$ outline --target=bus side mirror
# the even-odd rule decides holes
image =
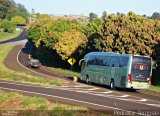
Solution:
[[[83,59],[82,58],[79,62],[79,65],[80,67],[85,60]]]

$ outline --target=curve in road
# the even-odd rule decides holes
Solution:
[[[156,100],[160,97],[157,97],[157,99],[149,98],[145,98],[148,96],[142,96],[138,94],[136,94],[140,96],[138,97],[132,94],[135,94],[133,93],[127,93],[127,94],[124,92],[117,92],[106,89],[101,88],[99,87],[89,86],[69,87],[52,87],[50,88],[38,86],[34,86],[26,84],[25,85],[21,84],[6,82],[2,82],[1,80],[0,85],[1,89],[4,89],[18,91],[29,94],[41,96],[51,99],[64,102],[65,103],[73,103],[77,105],[84,105],[95,109],[106,110],[132,110],[157,110],[160,108],[160,104],[159,100]],[[23,52],[19,53],[19,58],[18,56],[19,61],[26,62],[28,55],[27,47],[25,45],[26,49],[22,49]],[[44,73],[42,72],[44,71],[40,70],[41,73]],[[17,48],[21,48],[20,46]]]
[[[21,84],[4,82],[0,82],[0,88],[5,89],[13,90],[36,95],[40,96],[47,97],[47,98],[66,103],[70,103],[74,104],[83,105],[87,106],[87,107],[99,110],[124,110],[128,111],[137,110],[159,110],[160,106],[159,103],[154,102],[154,104],[152,104],[150,103],[154,101],[147,100],[147,102],[146,103],[146,99],[139,99],[139,100],[136,98],[127,98],[128,96],[120,95],[118,96],[113,94],[115,94],[114,91],[111,95],[110,91],[106,90],[100,93],[100,92],[95,90],[94,88],[90,87],[81,88],[81,92],[74,88],[73,87],[71,92],[70,89],[58,87],[46,87],[27,85],[28,84],[25,85]],[[93,94],[93,92],[96,93],[97,91],[97,94]],[[103,97],[102,95],[103,92]]]
[[[18,37],[8,40],[0,42],[0,45],[4,45],[5,44],[18,42],[26,39],[27,37],[26,33],[26,29],[24,28],[22,32]]]

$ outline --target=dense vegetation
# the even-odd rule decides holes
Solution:
[[[0,7],[0,35],[2,31],[3,32],[6,32],[13,33],[15,29],[16,25],[25,25],[27,20],[28,20],[28,12],[24,6],[20,4],[16,4],[13,0],[0,0],[0,4],[1,2]]]
[[[40,20],[32,24],[28,30],[28,38],[34,43],[37,48],[44,48],[49,50],[52,54],[54,53],[58,54],[61,60],[66,60],[71,57],[75,57],[78,60],[83,57],[83,55],[91,51],[101,51],[118,53],[137,54],[151,56],[155,62],[156,66],[158,66],[160,53],[159,54],[160,44],[160,30],[159,32],[160,24],[160,20],[155,20],[143,17],[132,12],[129,12],[127,15],[118,13],[120,14],[115,15],[115,14],[106,15],[106,17],[102,19],[95,18],[91,20],[85,25],[83,25],[74,20],[56,20],[50,19]]]
[[[0,19],[4,20],[5,19],[9,20],[13,17],[18,16],[16,15],[23,17],[26,21],[28,18],[28,12],[26,8],[25,9],[24,5],[18,3],[18,4],[13,1],[15,0],[0,0],[0,4],[1,2],[0,7]]]

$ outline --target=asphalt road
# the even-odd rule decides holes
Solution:
[[[26,39],[27,35],[26,37],[26,29],[24,28],[22,32],[18,37],[8,40],[0,42],[0,46],[1,45],[12,43],[18,42]]]
[[[53,100],[65,103],[77,105],[83,105],[93,109],[100,110],[131,110],[135,112],[142,110],[157,110],[157,112],[160,108],[160,96],[158,95],[151,94],[138,92],[130,92],[121,90],[119,91],[113,91],[104,87],[99,86],[95,85],[87,85],[82,83],[77,86],[71,87],[67,86],[57,87],[46,87],[23,84],[20,84],[3,81],[0,82],[0,87],[1,89],[17,91],[27,94],[31,95],[42,96],[47,98]],[[19,60],[19,62],[23,68],[24,68],[28,59],[28,57],[30,50],[30,45],[26,44],[24,47],[18,55],[18,61],[15,61],[17,64]],[[61,77],[66,77],[67,75],[60,74],[47,71],[45,71],[42,69],[31,69],[37,72],[52,76]],[[28,71],[31,70],[30,68]]]
[[[10,82],[5,82],[1,81],[0,84],[0,88],[4,89],[17,91],[34,95],[41,96],[45,97],[49,99],[54,100],[61,102],[77,105],[83,105],[93,109],[100,110],[130,110],[134,111],[143,110],[159,110],[160,108],[160,102],[155,100],[147,99],[145,97],[141,97],[135,96],[134,95],[130,96],[129,94],[125,94],[120,92],[112,91],[108,89],[104,89],[92,86],[88,86],[68,87],[46,87],[23,84],[12,83]]]
[[[27,63],[29,59],[29,55],[33,58],[37,57],[34,55],[35,51],[31,44],[30,44],[28,41],[22,49],[20,53],[19,54],[18,59],[20,63],[24,66],[26,66]],[[33,68],[30,70],[32,70],[39,73],[55,77],[71,77],[69,75],[61,74],[60,74],[56,72],[52,73],[54,72],[50,72],[46,70],[45,70],[42,68]]]

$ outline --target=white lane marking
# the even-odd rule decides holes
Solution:
[[[17,60],[18,64],[19,64],[26,69],[31,71],[32,72],[46,76],[50,77],[52,76],[45,75],[45,74],[34,71],[24,66],[20,63],[18,59],[19,55],[22,50],[22,49],[25,45],[25,43],[19,51],[17,55]],[[141,100],[141,97],[133,96],[132,94],[132,97],[140,98]],[[119,92],[114,92],[120,94],[122,93]],[[153,95],[151,96],[155,96],[157,95]],[[154,101],[156,100],[152,100],[150,101]],[[146,94],[145,92],[144,94]],[[150,94],[149,93],[149,95],[150,95]],[[159,97],[159,96],[158,95],[158,97]]]
[[[140,99],[142,100],[138,100],[144,102],[148,100],[146,99]]]
[[[30,87],[41,87],[51,89],[55,89],[60,87],[53,86],[52,87],[50,86],[46,86],[34,85],[30,83],[20,83],[6,82],[0,82],[1,83],[8,84],[12,85],[10,84],[19,85]],[[30,85],[29,86],[29,84],[30,84]]]
[[[89,90],[90,91],[100,89],[98,88],[93,88],[91,89],[86,89],[84,90]]]
[[[129,97],[129,95],[124,95],[122,96],[118,96],[121,97]]]
[[[59,89],[67,90],[71,90],[76,92],[87,93],[97,93],[95,95],[98,93],[102,93],[106,94],[114,92],[112,91],[107,91],[103,92],[93,91],[94,90],[100,89],[98,88],[87,89],[83,88],[84,89],[80,88],[61,88]]]
[[[126,101],[134,103],[136,103],[144,105],[148,105],[148,104],[144,102],[148,100],[146,99],[144,99],[140,98],[139,100],[135,99],[128,99],[124,98],[126,99],[121,98],[118,96],[112,95],[98,94],[94,94],[90,92],[86,92],[86,94],[95,95],[103,97],[105,97],[113,99],[117,99],[122,101]],[[147,101],[157,102],[155,103],[160,103],[159,101],[149,100]],[[68,89],[58,88],[59,89],[63,90],[67,90]],[[74,90],[69,90],[67,91],[72,91],[77,92]],[[153,107],[160,107],[158,106],[159,104],[156,106]],[[83,90],[82,93],[84,93]],[[80,90],[79,92],[81,92]]]
[[[134,99],[124,99],[120,98],[121,100],[128,101],[133,101],[134,103],[134,101],[138,103],[143,102],[143,103],[149,100],[145,99],[138,99],[140,100]],[[117,98],[118,98],[118,97],[117,96]]]
[[[158,105],[160,108],[160,105],[158,104],[148,104],[148,105],[153,106],[157,106]]]
[[[88,102],[74,99],[63,97],[52,95],[47,94],[39,93],[28,91],[20,90],[16,89],[12,89],[8,88],[0,87],[2,89],[11,90],[23,92],[35,94],[46,96],[56,98],[68,100],[78,102],[87,104],[91,105],[98,106],[111,109],[118,110],[127,111],[119,108],[116,108],[112,107],[99,104]]]
[[[75,92],[85,93],[89,93],[91,91],[77,91]]]
[[[63,89],[70,90],[86,90],[88,89],[80,88],[72,88],[74,87],[71,88],[67,87],[69,88],[65,88]],[[62,86],[61,88],[63,88]]]
[[[71,88],[84,87],[89,87],[86,85],[77,85],[75,86],[60,86],[62,87],[66,87],[70,89]]]
[[[90,92],[85,92],[86,94],[95,95],[96,95],[109,98],[113,99],[117,99],[123,101],[128,101],[129,102],[142,104],[144,105],[148,105],[152,106],[149,104],[145,103],[143,101],[145,101],[144,99],[142,100],[142,97],[140,100],[128,99],[119,98],[118,96],[110,95],[106,96],[108,95],[100,94],[94,94]],[[20,84],[12,83],[4,82],[0,82],[1,83],[11,84],[20,85],[32,87],[41,87],[43,86],[36,86],[28,85]],[[74,90],[67,90],[66,88],[54,87],[55,88],[51,87],[43,87],[44,88],[56,89],[63,90],[72,91],[77,92]],[[155,107],[160,107],[159,105],[160,104],[160,103],[159,101],[149,100],[147,101],[152,101],[158,103],[159,103],[159,104],[155,105],[153,106]],[[84,93],[83,91],[79,91],[79,92],[83,92]],[[0,87],[0,88],[4,88],[2,87]],[[112,90],[111,92],[113,92]],[[142,102],[143,103],[140,103]]]
[[[99,89],[100,88],[89,88],[91,89],[85,88],[77,88],[71,87],[73,88],[66,88],[64,89],[73,90],[82,90],[87,91],[91,91]]]
[[[22,66],[24,68],[32,72],[45,76],[52,77],[47,75],[46,75],[42,73],[37,72],[30,69],[20,63],[18,58],[19,58],[20,53],[22,50],[22,49],[25,45],[25,43],[19,51],[17,55],[17,60],[18,64]]]
[[[114,92],[112,91],[108,91],[102,92],[90,91],[92,93],[103,93],[106,94]]]
[[[53,77],[45,74],[34,71],[28,68],[22,64],[20,62],[18,58],[19,58],[20,53],[22,50],[23,47],[24,49],[24,47],[26,43],[22,46],[22,47],[19,51],[17,55],[17,60],[18,64],[22,66],[24,68],[32,72],[45,76],[52,77],[53,79]],[[81,85],[82,85],[82,84],[81,83]],[[84,84],[84,86],[85,86],[85,85]],[[67,85],[67,87],[68,87],[68,86]]]

